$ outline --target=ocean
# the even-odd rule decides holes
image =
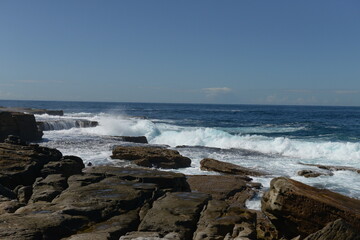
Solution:
[[[11,107],[26,107],[64,110],[64,116],[35,115],[37,121],[43,121],[53,125],[54,131],[44,131],[43,141],[38,144],[60,150],[65,155],[76,155],[82,158],[85,164],[90,162],[94,165],[111,164],[120,166],[129,164],[125,161],[110,159],[112,148],[117,145],[126,144],[113,136],[146,136],[150,144],[165,145],[192,159],[191,167],[172,171],[188,174],[217,174],[200,170],[200,161],[204,158],[211,158],[270,173],[263,177],[254,177],[254,181],[262,183],[263,187],[262,191],[266,191],[272,178],[280,176],[285,176],[319,188],[325,188],[352,197],[360,199],[360,174],[353,171],[334,171],[332,176],[321,176],[314,178],[299,177],[297,172],[301,170],[310,170],[327,173],[327,170],[303,164],[315,164],[341,166],[347,166],[360,169],[360,107],[302,106],[233,105],[185,104],[81,102],[29,101],[0,101],[0,106]],[[77,120],[97,121],[100,125],[90,128],[75,128]],[[259,208],[261,194],[248,203],[249,208]]]

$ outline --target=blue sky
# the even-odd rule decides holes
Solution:
[[[360,1],[313,1],[255,1],[243,0],[239,1],[187,0],[180,1],[162,0],[95,1],[91,0],[33,1],[24,1],[1,0],[0,5],[0,99],[94,101],[206,103],[318,105],[360,105]]]

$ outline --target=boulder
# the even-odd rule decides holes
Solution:
[[[143,232],[158,232],[163,236],[169,233],[174,232],[178,233],[181,239],[192,239],[193,233],[194,232],[202,210],[209,199],[209,195],[201,193],[185,192],[176,192],[172,193],[169,193],[154,202],[152,208],[147,213],[139,226],[138,230]]]
[[[197,229],[194,235],[193,240],[199,240],[230,239],[256,239],[256,213],[253,213],[248,210],[242,208],[231,206],[224,201],[216,200],[211,200],[206,206],[202,212],[199,220],[197,225]]]
[[[37,180],[34,184],[33,188],[33,192],[32,195],[30,199],[30,203],[32,202],[45,201],[50,202],[56,197],[61,194],[61,192],[67,188],[68,187],[66,179],[63,175],[59,174],[50,174],[52,175],[48,175],[45,179],[39,178]]]
[[[8,188],[13,189],[19,185],[28,186],[33,184],[36,178],[40,176],[40,172],[44,165],[51,161],[59,161],[63,155],[57,150],[44,147],[40,147],[37,145],[20,145],[4,143],[0,143],[0,184]]]
[[[168,169],[174,169],[181,168],[190,167],[191,161],[189,158],[180,155],[178,151],[163,148],[155,147],[131,146],[118,146],[114,148],[112,158],[117,159],[128,160],[140,166],[161,168]]]
[[[270,190],[265,193],[262,199],[262,210],[270,219],[280,232],[288,238],[295,237],[299,235],[303,238],[323,228],[328,223],[341,218],[348,224],[355,229],[360,229],[360,200],[354,199],[323,189],[318,189],[304,184],[291,179],[280,177],[272,180],[270,186]]]
[[[201,160],[200,165],[201,170],[208,171],[213,171],[228,174],[241,175],[260,176],[267,175],[266,173],[239,166],[231,163],[228,163],[213,159],[209,158],[204,158],[206,159]]]
[[[360,229],[356,230],[349,225],[344,221],[342,219],[338,219],[338,220],[329,223],[322,229],[317,232],[310,235],[303,240],[332,240],[336,239],[347,240],[360,240]]]
[[[206,193],[211,195],[213,199],[221,200],[225,200],[228,202],[235,203],[241,206],[245,207],[246,200],[250,198],[254,195],[253,184],[248,182],[248,178],[242,176],[232,175],[187,175],[187,181],[192,191]]]
[[[303,176],[307,178],[312,178],[322,176],[331,176],[334,174],[331,172],[325,173],[309,170],[301,170],[296,173],[300,176]]]
[[[72,175],[76,174],[80,174],[82,173],[82,169],[86,167],[85,166],[81,158],[80,158],[76,156],[65,156],[58,161],[53,161],[46,164],[41,171],[41,177],[45,177],[50,174],[61,174],[65,177],[67,178]]]
[[[34,115],[21,113],[17,112],[4,112],[0,111],[0,142],[4,141],[8,135],[14,135],[19,136],[21,140],[28,141],[36,141],[41,140],[43,134],[42,131],[38,130]]]

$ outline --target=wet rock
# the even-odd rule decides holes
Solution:
[[[180,155],[178,151],[163,148],[153,147],[129,146],[118,146],[114,148],[112,158],[117,159],[128,160],[140,166],[161,168],[168,169],[174,169],[181,168],[190,167],[191,161],[189,158]]]
[[[50,174],[61,174],[65,177],[67,178],[72,175],[76,174],[80,174],[82,173],[82,169],[86,167],[85,166],[81,158],[80,158],[76,156],[65,156],[58,161],[53,161],[46,164],[41,171],[41,176],[45,177]]]
[[[147,138],[144,136],[120,136],[121,141],[136,143],[140,143],[147,144],[148,142]]]
[[[360,174],[360,169],[355,168],[346,166],[336,166],[326,165],[314,164],[310,164],[300,163],[300,164],[308,166],[318,167],[318,168],[330,171],[351,171],[356,172]]]
[[[42,131],[48,131],[59,130],[75,128],[86,128],[95,127],[99,125],[100,124],[96,121],[92,121],[81,119],[60,119],[62,120],[57,120],[41,121],[37,122],[38,129]]]
[[[33,189],[33,193],[30,199],[30,203],[34,202],[43,201],[51,202],[54,198],[61,194],[62,191],[66,189],[68,185],[67,184],[66,178],[60,174],[51,174],[53,175],[49,175],[44,179],[38,179],[34,184]]]
[[[299,170],[297,174],[300,176],[303,176],[307,178],[312,178],[320,176],[331,176],[334,174],[330,172],[328,173],[323,173],[310,170],[301,170],[300,172]]]
[[[152,208],[147,213],[139,227],[139,231],[152,232],[157,232],[163,235],[173,232],[179,233],[180,239],[191,239],[201,212],[204,206],[209,199],[209,195],[201,193],[181,192],[176,192],[174,193],[168,193],[163,197],[155,201]]]
[[[336,220],[336,221],[329,223],[322,229],[317,232],[312,234],[305,238],[305,240],[332,240],[336,239],[347,240],[360,240],[360,229],[355,229],[349,225],[344,221],[341,219]]]
[[[86,169],[85,172],[94,175],[105,178],[106,177],[116,177],[123,180],[132,181],[142,183],[149,183],[156,184],[158,188],[167,191],[173,191],[171,192],[180,191],[190,191],[185,175],[168,171],[161,171],[153,169],[141,168],[120,167],[102,166],[92,167]]]
[[[266,175],[266,173],[258,171],[243,167],[230,163],[228,163],[209,158],[204,158],[206,159],[201,160],[200,165],[201,163],[201,170],[209,171],[213,171],[228,174],[240,175],[261,176]]]
[[[212,197],[212,199],[222,200],[226,200],[233,203],[235,202],[239,205],[245,207],[245,201],[253,196],[254,192],[251,185],[247,183],[249,178],[241,176],[231,175],[190,175],[186,177],[192,192],[193,191],[200,192],[210,194]]]
[[[10,189],[14,189],[16,186],[21,185],[25,186],[32,185],[36,178],[40,176],[40,171],[44,165],[51,161],[59,161],[63,155],[58,150],[46,148],[47,147],[40,147],[36,145],[29,145],[23,146],[14,144],[0,143],[0,184]]]
[[[110,177],[97,182],[84,186],[78,187],[78,185],[73,185],[71,181],[69,181],[69,188],[63,191],[61,195],[52,201],[52,203],[57,204],[62,210],[63,214],[85,216],[92,221],[99,222],[103,221],[118,214],[119,212],[133,210],[138,208],[143,204],[145,200],[152,197],[154,188],[146,189],[136,189],[134,186],[135,183],[130,183],[122,181],[114,177]]]
[[[360,229],[360,200],[350,198],[337,193],[322,189],[318,189],[304,184],[288,178],[276,178],[271,181],[270,190],[263,195],[262,202],[262,210],[270,219],[280,232],[288,238],[294,237],[301,235],[302,238],[323,228],[329,222],[335,221],[336,219],[341,218],[355,229]]]
[[[118,239],[122,236],[126,234],[127,232],[131,232],[137,230],[137,226],[139,225],[139,217],[137,211],[133,210],[134,211],[124,212],[117,216],[111,218],[103,222],[96,224],[89,228],[85,230],[85,233],[77,234],[72,236],[67,240],[78,240],[85,239],[83,240],[96,239]]]
[[[229,204],[224,201],[216,200],[211,200],[207,205],[201,214],[201,216],[197,225],[197,229],[194,235],[194,240],[232,239],[245,239],[245,237],[251,239],[256,239],[256,213],[253,213],[245,209],[229,205]]]
[[[24,141],[34,141],[41,140],[43,134],[41,130],[40,132],[37,127],[34,115],[27,114],[16,112],[6,112],[0,111],[0,142],[4,141],[8,135],[14,135],[19,136],[20,139]]]
[[[37,212],[39,213],[25,214],[4,214],[0,215],[0,239],[14,240],[20,239],[29,240],[42,239],[53,240],[60,239],[73,233],[81,226],[82,226],[86,223],[86,219],[79,217],[75,217],[63,214],[55,213]]]

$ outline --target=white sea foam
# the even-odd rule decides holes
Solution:
[[[284,157],[288,157],[309,160],[327,160],[332,161],[335,163],[345,161],[350,164],[358,167],[360,163],[360,143],[340,142],[329,142],[297,140],[281,137],[269,137],[258,135],[233,135],[224,131],[211,128],[188,128],[180,130],[175,130],[160,128],[160,134],[151,140],[151,143],[162,144],[167,144],[174,147],[175,146],[182,145],[214,147],[227,149],[234,148],[239,148],[257,151],[268,154],[279,155]]]
[[[347,171],[335,172],[334,176],[324,176],[312,179],[297,176],[298,170],[307,169],[322,171],[315,167],[301,165],[299,162],[312,163],[327,165],[345,165],[360,168],[360,143],[354,142],[336,142],[306,139],[292,139],[284,137],[269,137],[258,134],[232,134],[231,129],[222,128],[222,129],[211,128],[178,126],[173,122],[152,121],[148,119],[140,119],[104,113],[95,115],[84,113],[83,114],[69,115],[61,117],[55,116],[42,116],[37,118],[54,120],[67,118],[84,119],[98,122],[99,126],[92,128],[75,128],[67,130],[44,132],[44,138],[50,140],[42,144],[47,146],[57,148],[65,154],[79,155],[85,163],[90,162],[96,165],[101,164],[108,164],[116,162],[110,158],[112,147],[120,143],[115,140],[108,139],[104,136],[146,136],[151,144],[163,144],[175,147],[180,145],[201,146],[210,148],[176,148],[183,155],[191,158],[192,164],[190,168],[175,170],[187,174],[204,174],[200,169],[200,161],[204,158],[209,157],[243,166],[268,172],[270,176],[254,179],[263,183],[265,190],[268,186],[270,181],[273,177],[282,176],[290,177],[308,184],[322,187],[354,197],[360,198],[360,185],[355,183],[360,181],[360,175]],[[268,130],[275,131],[296,131],[302,129],[285,126]],[[258,208],[259,200],[255,199],[247,204],[252,208]],[[256,132],[256,127],[249,129],[243,131]],[[248,150],[254,154],[243,153],[242,149]],[[265,129],[258,129],[261,133]],[[216,147],[222,150],[211,149]],[[208,172],[205,174],[216,174]]]

